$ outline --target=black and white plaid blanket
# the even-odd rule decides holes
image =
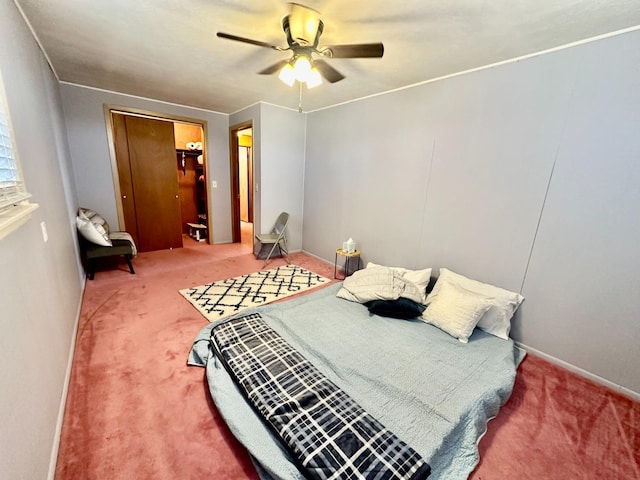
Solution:
[[[428,478],[431,467],[410,447],[388,430],[324,375],[265,323],[259,314],[250,314],[221,323],[212,329],[211,342],[217,356],[253,406],[263,417],[297,460],[303,474],[313,479],[364,479],[377,480],[408,479],[415,480]]]

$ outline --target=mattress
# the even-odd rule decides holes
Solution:
[[[371,415],[419,453],[432,469],[431,479],[466,479],[479,460],[477,443],[486,430],[488,420],[495,416],[511,394],[518,364],[525,354],[509,340],[504,340],[476,329],[466,345],[435,327],[417,319],[403,320],[371,315],[364,305],[335,297],[341,284],[335,284],[311,294],[242,313],[259,312],[267,324],[288,342],[329,379],[348,394]],[[252,455],[262,479],[300,480],[304,478],[286,450],[248,403],[210,347],[210,334],[214,324],[209,324],[200,332],[194,341],[187,363],[205,367],[211,395],[218,409],[233,433]]]

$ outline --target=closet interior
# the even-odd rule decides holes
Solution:
[[[174,122],[174,131],[177,168],[183,235],[187,235],[197,241],[207,241],[207,203],[206,180],[206,169],[203,150],[203,134],[201,125]]]

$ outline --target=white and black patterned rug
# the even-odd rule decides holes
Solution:
[[[180,290],[179,292],[190,302],[210,321],[216,321],[235,314],[246,309],[266,304],[278,299],[290,296],[321,285],[331,281],[329,279],[320,275],[295,265],[286,265],[275,269],[265,270],[196,287]]]

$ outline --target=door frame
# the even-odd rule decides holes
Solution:
[[[249,120],[229,127],[230,169],[231,212],[232,220],[232,242],[235,243],[241,242],[240,215],[240,199],[239,176],[239,156],[238,152],[239,144],[237,132],[251,128],[253,133],[253,121]],[[250,171],[248,175],[251,180],[251,184],[248,192],[249,200],[250,217],[253,221],[255,226],[254,197],[255,180],[254,173],[254,164],[253,159],[254,155],[253,140],[250,152]]]
[[[126,230],[126,226],[124,220],[124,212],[122,202],[122,194],[120,190],[120,180],[116,157],[115,144],[114,129],[111,112],[126,115],[136,116],[175,123],[187,123],[202,127],[203,136],[202,140],[203,146],[202,150],[204,159],[204,163],[206,196],[207,200],[206,204],[207,224],[207,243],[213,244],[213,220],[210,214],[211,185],[208,174],[209,170],[207,166],[208,160],[207,149],[208,129],[208,125],[206,120],[176,115],[169,115],[141,109],[108,104],[104,104],[103,106],[113,178],[113,182],[119,229]]]

